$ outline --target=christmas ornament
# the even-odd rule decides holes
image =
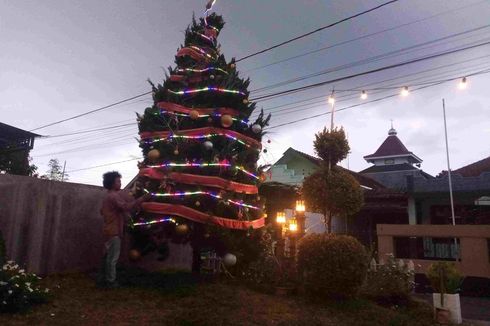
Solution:
[[[130,259],[130,260],[135,261],[139,260],[141,258],[141,254],[138,250],[134,249],[133,249],[131,250],[130,250],[128,254]]]
[[[189,117],[193,120],[197,120],[199,117],[199,112],[196,110],[192,110],[191,112],[190,110]]]
[[[208,123],[212,123],[213,121],[214,120],[210,117],[207,119]]]
[[[261,132],[262,128],[259,124],[253,124],[251,128],[254,133],[259,134],[257,133]]]
[[[158,160],[160,157],[160,153],[157,149],[153,149],[149,151],[147,155],[148,159],[152,161]]]
[[[223,127],[227,128],[233,125],[233,120],[231,116],[227,114],[226,114],[221,117],[221,123]]]
[[[211,150],[213,147],[213,143],[210,141],[205,141],[203,144],[206,150]]]
[[[179,150],[177,149],[175,149],[173,153],[175,154],[173,155],[179,155]]]
[[[214,80],[215,76],[214,75],[210,75],[210,79]]]
[[[228,253],[223,257],[223,261],[226,266],[231,266],[235,265],[237,261],[237,257],[234,255],[230,253]]]
[[[232,63],[231,65],[230,63],[230,67],[233,69],[236,68],[236,64]]]
[[[200,206],[200,202],[198,201],[196,201],[195,204],[195,206],[199,207]]]
[[[243,99],[242,103],[243,102],[245,104],[249,103],[249,100],[247,99]]]
[[[264,149],[263,152],[266,153],[267,153],[267,149]]]
[[[188,233],[189,229],[188,225],[186,224],[179,224],[175,229],[176,233],[180,235],[184,235]]]

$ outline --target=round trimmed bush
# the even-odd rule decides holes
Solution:
[[[312,295],[333,298],[347,298],[355,296],[358,292],[365,279],[368,266],[368,258],[365,248],[354,238],[350,236],[327,234],[312,234],[302,239],[299,245],[298,268],[306,291]]]

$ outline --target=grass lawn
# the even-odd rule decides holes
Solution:
[[[234,325],[377,325],[433,325],[430,307],[420,303],[414,303],[408,308],[385,308],[363,300],[359,300],[342,303],[328,302],[309,302],[303,298],[291,296],[276,296],[261,293],[228,281],[198,281],[189,274],[181,273],[153,274],[132,273],[124,278],[126,285],[122,288],[110,290],[96,288],[94,282],[89,276],[82,274],[75,274],[51,276],[41,282],[53,291],[53,298],[50,303],[34,307],[29,313],[0,315],[0,325]]]

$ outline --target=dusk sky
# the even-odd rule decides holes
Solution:
[[[146,79],[161,83],[167,66],[174,66],[174,55],[184,40],[184,31],[194,14],[201,17],[206,0],[153,0],[59,1],[0,0],[0,122],[28,130],[101,107],[152,90]],[[443,52],[490,42],[490,1],[432,0],[401,0],[377,10],[263,54],[252,57],[237,64],[242,77],[251,77],[251,98],[353,74]],[[369,167],[362,157],[374,152],[386,137],[392,121],[406,147],[423,160],[422,169],[433,176],[447,168],[441,98],[445,98],[451,159],[451,167],[455,169],[490,156],[490,72],[468,77],[468,89],[459,91],[457,79],[414,92],[406,97],[397,96],[335,112],[335,126],[344,126],[352,149],[348,159],[340,164],[358,172]],[[257,107],[272,113],[269,133],[263,138],[267,153],[263,155],[261,163],[274,163],[289,146],[313,155],[313,135],[331,122],[329,114],[287,125],[275,126],[331,111],[326,97],[335,89],[337,110],[397,93],[404,84],[412,89],[490,69],[490,45],[486,44],[472,49],[315,88],[258,102]],[[125,184],[137,174],[136,160],[141,154],[137,141],[136,112],[142,113],[153,102],[148,95],[120,105],[46,128],[33,131],[47,137],[102,127],[130,124],[112,129],[70,136],[37,139],[31,156],[42,174],[46,171],[49,159],[56,158],[66,163],[71,182],[101,185],[101,174],[108,170],[119,170]],[[239,58],[386,2],[371,0],[332,1],[322,0],[217,0],[213,10],[224,17],[226,24],[219,37],[222,52],[227,59]],[[326,47],[330,48],[279,63],[275,62]],[[290,80],[319,72],[323,74],[295,82]],[[369,97],[364,101],[359,98],[361,89],[366,89]],[[119,161],[128,162],[95,168],[91,167]],[[285,81],[282,86],[253,91]]]

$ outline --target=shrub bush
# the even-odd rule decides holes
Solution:
[[[42,289],[38,284],[40,278],[34,274],[27,273],[12,261],[7,261],[2,267],[0,271],[0,312],[16,312],[25,310],[34,304],[46,302],[49,295],[49,289],[46,288]]]
[[[409,270],[407,265],[400,265],[395,259],[393,255],[389,255],[386,263],[373,268],[368,271],[366,281],[362,288],[362,294],[367,298],[375,301],[381,304],[388,305],[406,305],[409,301],[410,294],[414,284],[413,280],[414,272]]]
[[[443,293],[454,294],[459,292],[463,279],[462,274],[458,271],[453,263],[440,261],[442,262],[436,262],[430,265],[427,272],[427,276],[430,282],[432,287],[436,292],[440,293],[445,292]],[[442,274],[442,283],[441,280],[441,272]],[[443,288],[440,288],[442,284]]]
[[[347,298],[355,296],[365,279],[368,266],[368,260],[365,248],[354,238],[350,236],[327,234],[312,234],[302,239],[299,244],[298,268],[306,291],[312,295],[333,298]]]

